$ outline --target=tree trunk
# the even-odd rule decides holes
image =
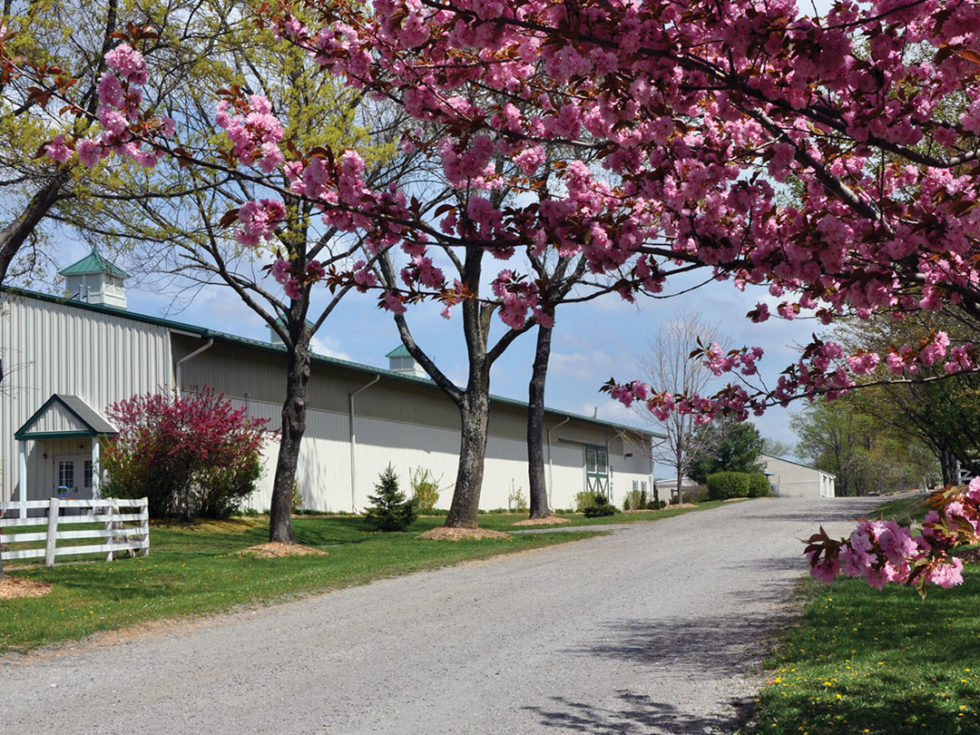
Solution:
[[[20,215],[0,230],[0,285],[2,285],[11,263],[23,244],[60,198],[64,197],[63,190],[70,178],[70,167],[64,166],[59,169],[33,196]]]
[[[461,428],[460,454],[453,498],[445,526],[463,528],[477,528],[480,496],[484,471],[484,463],[488,433],[489,407],[489,380],[484,378],[481,382],[481,390],[468,390],[466,398],[460,408]]]
[[[682,503],[682,490],[683,470],[683,466],[679,460],[677,467],[676,478],[677,484],[676,499],[676,503],[678,504]]]
[[[947,447],[943,447],[940,454],[940,460],[943,483],[946,486],[955,485],[959,483],[959,479],[957,469],[957,461],[953,451]]]
[[[298,339],[294,348],[287,348],[288,361],[286,398],[283,405],[280,444],[276,467],[270,512],[270,541],[291,544],[295,543],[291,522],[292,498],[301,443],[306,427],[307,396],[310,371],[309,337]]]
[[[527,427],[527,442],[528,454],[530,519],[546,518],[549,514],[548,491],[545,473],[543,443],[544,401],[546,380],[550,354],[551,339],[553,328],[538,325],[536,348],[529,388]]]

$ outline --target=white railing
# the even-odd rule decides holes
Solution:
[[[133,499],[112,498],[96,500],[71,500],[54,497],[49,500],[6,503],[0,503],[0,544],[7,548],[0,553],[3,562],[23,559],[44,558],[46,566],[54,566],[55,557],[99,553],[105,553],[107,562],[123,551],[133,556],[138,552],[149,555],[149,527],[147,498]],[[24,509],[43,509],[47,515],[22,518],[4,518],[5,511]],[[62,527],[83,524],[103,524],[100,528],[61,530]],[[45,547],[12,549],[10,545],[35,544],[44,541]],[[75,541],[97,539],[102,542],[89,544],[58,544],[62,541]],[[8,532],[9,527],[31,529],[20,532]],[[61,515],[62,510],[68,510],[71,514]],[[46,526],[43,532],[36,529]]]

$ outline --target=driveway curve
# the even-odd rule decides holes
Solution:
[[[273,733],[519,734],[560,732],[681,735],[731,731],[738,717],[733,703],[750,699],[761,683],[760,661],[769,635],[785,623],[793,586],[807,570],[800,543],[822,523],[832,535],[844,535],[856,517],[869,513],[875,501],[759,499],[652,523],[638,523],[600,538],[398,578],[253,611],[224,615],[162,634],[0,660],[0,713],[4,733]]]

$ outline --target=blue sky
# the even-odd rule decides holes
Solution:
[[[642,300],[633,305],[612,294],[594,302],[562,306],[558,312],[545,400],[550,407],[642,427],[643,417],[597,391],[600,385],[611,377],[624,380],[642,377],[641,367],[649,341],[661,321],[676,318],[682,311],[697,312],[733,338],[729,346],[758,345],[766,349],[762,373],[771,385],[779,371],[794,359],[793,344],[805,344],[816,325],[807,319],[789,323],[775,318],[764,324],[753,324],[743,315],[768,294],[759,287],[743,294],[729,283],[714,283],[680,297],[666,300]],[[151,277],[128,283],[127,292],[130,311],[172,319],[255,339],[268,340],[268,331],[263,322],[240,302],[230,289],[218,286],[202,289],[191,299],[174,299],[174,292],[164,289]],[[385,354],[400,343],[390,315],[377,309],[374,295],[351,294],[326,321],[315,341],[316,351],[371,366],[387,366]],[[417,341],[454,381],[461,382],[465,375],[465,358],[458,314],[448,321],[439,316],[439,308],[431,304],[410,309],[408,317]],[[491,390],[495,394],[526,401],[528,375],[535,345],[532,331],[517,340],[493,368]],[[790,410],[776,408],[753,421],[763,435],[792,446],[797,442],[788,425]],[[88,254],[87,246],[67,241],[55,255],[57,269],[63,268]],[[51,281],[33,283],[32,288],[55,293],[59,285]],[[125,254],[117,256],[105,252],[123,268],[136,274]]]

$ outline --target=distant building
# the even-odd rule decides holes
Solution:
[[[763,454],[760,459],[764,465],[764,470],[776,495],[781,497],[828,498],[835,497],[835,476],[831,474],[797,462]]]
[[[0,501],[44,499],[56,494],[86,498],[98,494],[100,438],[116,433],[106,410],[115,401],[150,392],[193,391],[208,385],[277,429],[285,395],[285,347],[130,312],[125,309],[124,272],[95,252],[63,271],[71,297],[61,298],[18,289],[4,289],[0,303],[0,356],[5,374],[0,389]],[[389,370],[314,355],[305,434],[296,478],[306,508],[327,511],[363,510],[380,472],[391,462],[407,490],[410,469],[424,467],[443,479],[439,507],[449,507],[459,448],[459,416],[455,405],[422,375],[403,347],[388,352]],[[564,412],[547,410],[544,423],[546,472],[551,507],[574,508],[576,493],[589,488],[600,489],[615,499],[634,489],[652,489],[651,432]],[[481,508],[506,507],[512,488],[527,488],[526,403],[493,397]],[[276,444],[265,449],[263,478],[248,504],[259,511],[269,507]]]

